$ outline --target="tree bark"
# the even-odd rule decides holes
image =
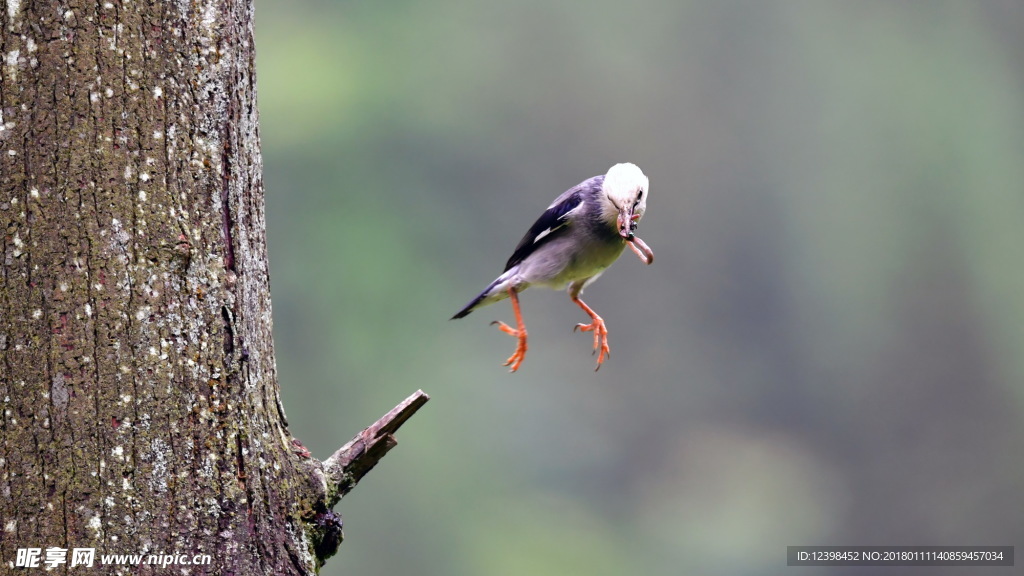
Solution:
[[[7,0],[0,10],[0,355],[0,563],[15,567],[18,549],[55,547],[70,550],[61,570],[70,570],[72,548],[95,548],[97,565],[101,554],[181,554],[183,561],[208,553],[212,564],[187,566],[191,574],[312,574],[340,542],[340,523],[329,509],[343,491],[336,469],[329,473],[291,438],[281,405],[274,359],[253,59],[253,12],[250,0],[108,2]],[[162,573],[161,566],[104,566],[105,573]]]

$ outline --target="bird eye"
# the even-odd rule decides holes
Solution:
[[[643,196],[643,190],[641,189],[638,191],[637,200],[638,201],[642,200]]]

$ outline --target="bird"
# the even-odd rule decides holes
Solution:
[[[504,364],[513,373],[519,369],[527,352],[527,331],[524,324],[518,294],[534,285],[560,290],[566,289],[571,300],[591,318],[590,323],[578,323],[573,331],[592,332],[597,363],[596,372],[610,355],[607,326],[602,318],[580,298],[584,289],[601,275],[620,255],[627,245],[647,265],[653,262],[653,250],[635,234],[638,223],[645,213],[649,192],[649,179],[636,164],[627,162],[613,165],[605,174],[592,177],[560,194],[523,236],[505,265],[504,272],[450,319],[461,319],[478,308],[510,298],[516,324],[515,328],[501,321],[490,322],[503,332],[517,338],[516,349]]]

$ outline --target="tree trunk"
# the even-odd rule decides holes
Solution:
[[[53,1],[8,0],[0,10],[0,332],[0,560],[5,567],[24,566],[38,547],[42,567],[51,548],[68,550],[58,570],[72,570],[73,548],[93,549],[101,573],[166,573],[167,565],[122,566],[101,562],[101,554],[178,555],[174,564],[211,562],[186,567],[193,574],[311,574],[335,550],[341,527],[329,509],[365,470],[346,476],[336,460],[327,469],[292,441],[279,399],[273,349],[253,57],[253,10],[249,0],[195,0],[191,2]]]

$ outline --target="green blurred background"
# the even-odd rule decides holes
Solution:
[[[607,1],[257,2],[257,55],[277,359],[291,430],[321,459],[419,387],[434,398],[399,434],[400,445],[340,506],[348,537],[323,574],[479,576],[664,574],[671,575],[849,574],[843,570],[784,567],[787,544],[1021,544],[1024,525],[1024,4],[1016,1]],[[533,289],[522,298],[532,348],[519,374],[501,367],[515,341],[487,324],[512,315],[506,302],[451,322],[447,319],[497,275],[522,233],[558,193],[620,161],[634,161],[650,176],[652,196],[639,232],[657,254],[650,268],[627,252],[586,294],[610,326],[613,357],[594,374],[590,337],[570,331],[584,316],[563,293]],[[875,569],[872,574],[976,574],[977,569]]]

